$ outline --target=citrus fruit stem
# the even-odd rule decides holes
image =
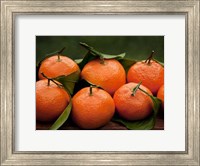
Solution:
[[[50,86],[50,79],[48,79],[48,86]]]
[[[105,63],[103,56],[100,56],[100,61],[101,59],[100,63],[102,64],[106,64]]]
[[[130,95],[135,96],[136,93],[139,88],[139,86],[140,86],[142,82],[139,82],[137,86],[134,88],[133,87],[132,94]]]
[[[99,88],[101,86],[95,85],[90,85],[90,96],[92,96],[93,95],[92,88]]]
[[[153,49],[150,55],[145,61],[145,63],[147,63],[149,65],[152,59],[155,52]]]
[[[44,73],[41,73],[43,77],[46,77],[44,78],[48,79],[48,86],[50,86],[50,81],[51,81],[57,85],[58,87],[62,87],[62,85],[61,85],[56,82],[51,78],[47,77]]]
[[[59,53],[58,56],[57,62],[61,62],[60,55]]]
[[[92,96],[92,90],[93,86],[91,84],[90,86],[90,96]]]
[[[58,57],[57,61],[60,62],[61,62],[60,55],[65,49],[67,47],[62,48],[60,51],[57,52],[58,56]]]

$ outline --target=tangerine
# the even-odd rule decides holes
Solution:
[[[162,102],[162,107],[164,110],[164,85],[162,85],[158,91],[157,95],[157,99],[158,97]]]
[[[137,83],[142,82],[142,86],[143,85],[150,89],[153,94],[156,95],[158,90],[164,83],[164,67],[162,66],[157,62],[148,58],[146,61],[144,61],[138,62],[132,65],[128,71],[127,76],[127,82],[133,82]]]
[[[62,113],[69,103],[70,98],[68,94],[64,89],[59,86],[60,84],[56,82],[55,83],[47,79],[43,79],[36,82],[36,119],[39,121],[47,122],[48,121],[52,121],[58,118],[61,113]]]
[[[150,95],[152,95],[151,91],[147,88],[144,86],[140,85],[140,89],[138,89],[134,95],[133,90],[138,84],[131,82],[132,83],[128,83],[119,88],[115,93],[113,98],[115,103],[116,109],[116,110],[121,117],[127,120],[140,120],[145,118],[151,114],[153,106],[153,103],[151,99],[146,93],[147,93]]]
[[[63,75],[68,75],[76,71],[80,71],[79,66],[71,59],[65,56],[55,55],[54,55],[42,61],[41,65],[40,66],[38,75],[39,79],[45,79],[45,77],[40,73],[45,73],[46,76],[50,78],[54,78]]]
[[[86,129],[95,129],[103,126],[108,123],[111,119],[115,111],[115,107],[114,102],[110,94],[103,90],[98,88],[86,87],[77,92],[72,99],[72,118],[75,123],[81,128]]]
[[[120,87],[126,83],[126,76],[125,71],[123,67],[117,60],[113,59],[105,59],[102,63],[102,60],[100,59],[96,59],[87,63],[84,67],[81,73],[81,77],[87,81],[88,81],[93,84],[98,85],[104,89],[106,91],[112,95],[113,95],[116,90]]]

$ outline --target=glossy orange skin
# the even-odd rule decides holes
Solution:
[[[145,63],[144,61],[135,63],[136,64],[132,65],[128,72],[127,77],[127,82],[132,82],[139,83],[141,80],[143,85],[150,89],[153,94],[156,95],[158,90],[164,83],[164,68],[158,63],[152,60],[151,60],[150,64]]]
[[[152,111],[153,105],[151,98],[146,94],[140,90],[138,89],[135,95],[136,96],[132,96],[132,89],[137,86],[137,85],[138,84],[130,82],[132,83],[128,83],[119,88],[115,93],[113,98],[115,103],[116,109],[116,110],[121,117],[127,120],[140,120],[145,118],[150,115]],[[151,91],[147,88],[141,85],[140,84],[140,88],[147,92],[148,94],[152,95]]]
[[[164,85],[162,85],[158,91],[157,95],[157,99],[158,97],[162,102],[162,107],[164,110]]]
[[[98,85],[104,89],[106,91],[112,95],[113,95],[116,90],[124,84],[126,83],[126,76],[125,71],[123,67],[117,60],[113,59],[104,60],[104,64],[101,63],[101,60],[97,59],[89,62],[85,65],[81,73],[81,77],[86,80],[92,83],[93,84]]]
[[[92,89],[92,95],[89,94],[91,88],[87,87],[86,87],[77,92],[72,99],[72,111],[71,113],[73,121],[81,128],[84,129],[95,129],[103,126],[109,122],[114,114],[115,110],[115,107],[114,102],[111,96],[105,91],[101,89],[95,88]]]
[[[65,56],[60,56],[60,61],[58,61],[58,56],[56,55],[51,57],[50,57],[46,59],[41,63],[38,74],[39,79],[45,79],[45,77],[43,77],[41,73],[44,73],[47,77],[52,78],[54,78],[63,75],[68,75],[76,71],[80,71],[79,66],[71,59]]]
[[[61,113],[62,113],[69,103],[70,98],[68,94],[64,89],[59,87],[54,83],[50,81],[50,86],[48,86],[48,80],[46,79],[42,80],[40,80],[36,82],[36,119],[39,121],[47,122],[52,121],[57,119]]]

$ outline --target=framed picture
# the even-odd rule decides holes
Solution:
[[[36,36],[36,119],[36,130],[60,129],[61,130],[126,130],[164,130],[164,40],[164,36]],[[51,90],[67,92],[64,100],[60,100],[48,90],[52,86],[56,86]],[[106,101],[106,105],[103,104],[104,99],[101,97],[96,98],[99,93],[110,97]],[[138,95],[133,95],[138,91],[133,89],[137,87],[148,89],[146,94],[139,89]],[[124,89],[130,89],[127,93],[127,97],[120,98],[125,95]],[[63,45],[58,54],[54,52],[62,45]],[[99,108],[99,101],[102,101],[102,108]],[[58,103],[62,103],[64,107],[57,106]],[[44,88],[40,87],[42,82],[44,82]],[[81,96],[86,93],[84,100]],[[78,107],[82,105],[84,105],[83,109]],[[52,100],[59,100],[53,103]],[[142,97],[138,97],[141,92]],[[109,53],[105,55],[105,51]],[[72,99],[68,100],[68,96]],[[101,52],[96,49],[102,50]],[[151,50],[153,48],[156,50]]]
[[[199,165],[199,69],[199,1],[171,1],[166,0],[162,1],[1,1],[1,165],[148,165]],[[101,85],[90,80],[84,76],[83,70],[86,65],[97,60],[101,65],[111,60],[122,66],[117,81],[119,81],[124,73],[124,84],[128,82],[128,73],[132,66],[143,60],[145,64],[150,66],[153,60],[162,67],[165,87],[165,98],[163,108],[161,105],[162,101],[157,94],[158,88],[154,91],[151,86],[146,89],[151,89],[149,93],[142,88],[150,85],[137,81],[129,81],[130,83],[137,82],[131,89],[130,95],[135,98],[139,92],[146,97],[150,96],[149,101],[155,103],[152,105],[145,102],[141,106],[149,106],[150,111],[146,117],[142,117],[142,122],[130,114],[127,115],[120,111],[120,106],[128,108],[126,100],[119,106],[117,97],[125,93],[120,94],[119,87],[114,90],[116,82],[107,87],[109,81]],[[90,97],[99,90],[110,97],[110,104],[106,113],[111,110],[108,119],[98,125],[92,120],[82,121],[90,114],[78,116],[75,107],[80,101],[74,103],[76,95],[79,91],[77,84],[64,84],[62,80],[68,81],[75,77],[53,77],[41,67],[45,60],[56,55],[56,62],[65,61],[61,58],[71,58],[80,69],[81,76],[89,85],[87,93]],[[45,80],[45,86],[53,86],[71,96],[68,105],[64,105],[62,110],[65,115],[59,114],[53,117],[54,121],[46,123],[51,117],[46,113],[41,115],[39,111],[44,110],[44,104],[39,109],[37,83]],[[155,101],[160,102],[159,111],[164,111],[157,114]],[[52,103],[59,100],[55,99],[48,104],[48,111],[53,107]],[[88,104],[94,104],[96,99],[92,99]],[[82,110],[90,110],[85,104]],[[128,58],[130,66],[124,65]],[[48,56],[51,51],[59,50]],[[148,76],[152,74],[156,70],[152,70]],[[104,74],[112,70],[107,69]],[[116,107],[117,113],[113,114]],[[68,117],[69,109],[71,112]],[[112,101],[114,104],[112,110]],[[63,111],[66,107],[67,111]]]

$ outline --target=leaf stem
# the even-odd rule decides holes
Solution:
[[[145,61],[145,63],[147,63],[149,65],[152,59],[155,52],[153,49],[150,55]]]
[[[43,77],[46,77],[44,78],[48,79],[48,86],[50,86],[50,81],[51,81],[57,85],[57,86],[61,88],[62,87],[64,87],[60,84],[59,84],[51,78],[47,77],[44,73],[41,73]]]
[[[150,97],[153,97],[145,91],[139,87],[138,89],[140,90],[144,93]]]
[[[138,83],[138,84],[134,89],[133,87],[132,94],[130,95],[135,96],[136,93],[138,89],[150,97],[152,97],[152,96],[142,89],[141,90],[140,86],[142,82]]]
[[[147,95],[151,97],[151,95],[147,93],[147,92],[140,88],[140,86],[142,82],[139,82],[137,86],[133,88],[132,93],[132,94],[130,95],[135,96],[136,93],[138,89],[140,90]]]
[[[139,82],[137,86],[133,88],[132,93],[132,94],[130,95],[135,96],[136,93],[139,88],[139,86],[140,86],[142,82]]]
[[[85,48],[89,50],[93,48],[89,46],[85,43],[81,42],[79,44]]]
[[[61,54],[66,48],[67,47],[64,47],[59,51],[56,53]]]

